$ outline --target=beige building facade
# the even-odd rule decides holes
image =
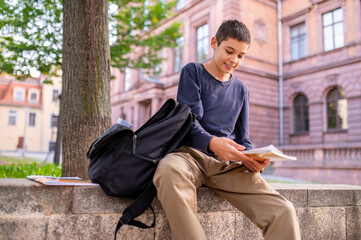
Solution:
[[[23,81],[19,81],[10,76],[2,74],[0,77],[0,130],[1,134],[0,143],[0,152],[3,154],[13,154],[20,153],[25,156],[30,156],[33,154],[45,154],[54,149],[56,140],[57,128],[57,122],[59,111],[59,101],[58,97],[61,91],[61,78],[52,78],[53,84],[44,84],[45,77],[33,78],[28,78]]]
[[[160,66],[162,73],[158,76],[144,76],[139,69],[126,69],[124,73],[113,70],[116,77],[111,84],[112,113],[114,122],[120,117],[131,123],[135,129],[141,126],[161,105],[167,99],[176,97],[180,68],[189,62],[207,62],[211,56],[210,39],[224,20],[235,19],[243,21],[250,29],[252,36],[251,45],[243,64],[233,73],[248,86],[250,93],[250,135],[255,147],[273,144],[279,147],[287,153],[298,156],[298,161],[291,163],[278,163],[273,165],[275,174],[312,181],[361,184],[361,18],[360,0],[285,0],[281,1],[267,0],[178,0],[176,14],[163,25],[166,26],[174,21],[182,22],[182,36],[178,41],[181,45],[175,49],[163,49],[160,54],[168,59]]]

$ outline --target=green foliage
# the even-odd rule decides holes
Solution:
[[[29,175],[40,175],[53,176],[60,177],[61,175],[61,168],[60,166],[56,166],[53,164],[49,164],[38,166],[36,162],[32,163],[28,163],[22,164],[24,163],[16,164],[12,163],[11,165],[0,165],[0,178],[25,178]]]
[[[62,5],[60,0],[43,0],[39,1],[27,0],[0,0],[0,73],[4,72],[18,76],[25,75],[30,75],[30,70],[33,69],[48,75],[52,67],[61,65],[62,37]]]
[[[120,23],[110,32],[116,40],[111,46],[111,56],[112,66],[116,67],[123,70],[127,67],[132,68],[153,69],[162,62],[164,58],[159,57],[159,52],[162,48],[167,47],[174,48],[176,45],[176,39],[182,35],[178,32],[182,23],[176,22],[161,30],[156,29],[164,23],[166,19],[170,17],[172,13],[171,9],[175,6],[176,1],[126,0],[111,0],[110,2],[119,7],[117,11],[110,13],[109,18],[111,22],[116,22]]]
[[[30,70],[36,70],[44,74],[55,74],[54,67],[61,66],[62,50],[62,0],[0,0],[0,73],[7,73],[19,76],[25,76],[30,75]],[[175,23],[155,34],[153,30],[159,27],[170,14],[171,10],[175,4],[175,1],[140,0],[109,0],[109,7],[119,6],[117,11],[109,11],[110,34],[115,40],[111,47],[111,65],[124,71],[124,67],[151,69],[160,63],[163,59],[158,56],[158,51],[164,47],[176,47],[175,39],[181,36],[178,32],[181,23]]]

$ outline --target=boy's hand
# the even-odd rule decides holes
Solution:
[[[252,158],[247,156],[240,151],[246,150],[244,146],[238,144],[232,140],[227,138],[221,137],[222,138],[217,137],[213,137],[209,143],[209,149],[221,158],[222,160],[227,161],[242,161],[242,162],[250,171],[254,172],[258,172],[263,171],[265,167],[267,167],[270,163],[269,159],[265,159],[263,162],[255,160]]]

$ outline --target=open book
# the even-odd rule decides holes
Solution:
[[[90,182],[91,181],[80,179],[82,178],[76,177],[54,177],[50,176],[34,175],[31,175],[27,176],[28,179],[36,182],[41,183],[45,185],[53,185],[72,186],[98,186],[98,184]]]
[[[273,145],[269,145],[267,146],[250,150],[248,150],[242,151],[242,153],[253,158],[253,159],[261,161],[266,158],[270,159],[270,161],[281,161],[296,160],[298,159],[294,156],[290,156],[283,153],[274,146]]]

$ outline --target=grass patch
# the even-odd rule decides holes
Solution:
[[[61,177],[61,166],[55,166],[55,164],[42,164],[36,161],[36,159],[27,158],[23,159],[16,158],[12,157],[2,156],[0,158],[0,178],[25,178],[29,175],[41,175]]]

